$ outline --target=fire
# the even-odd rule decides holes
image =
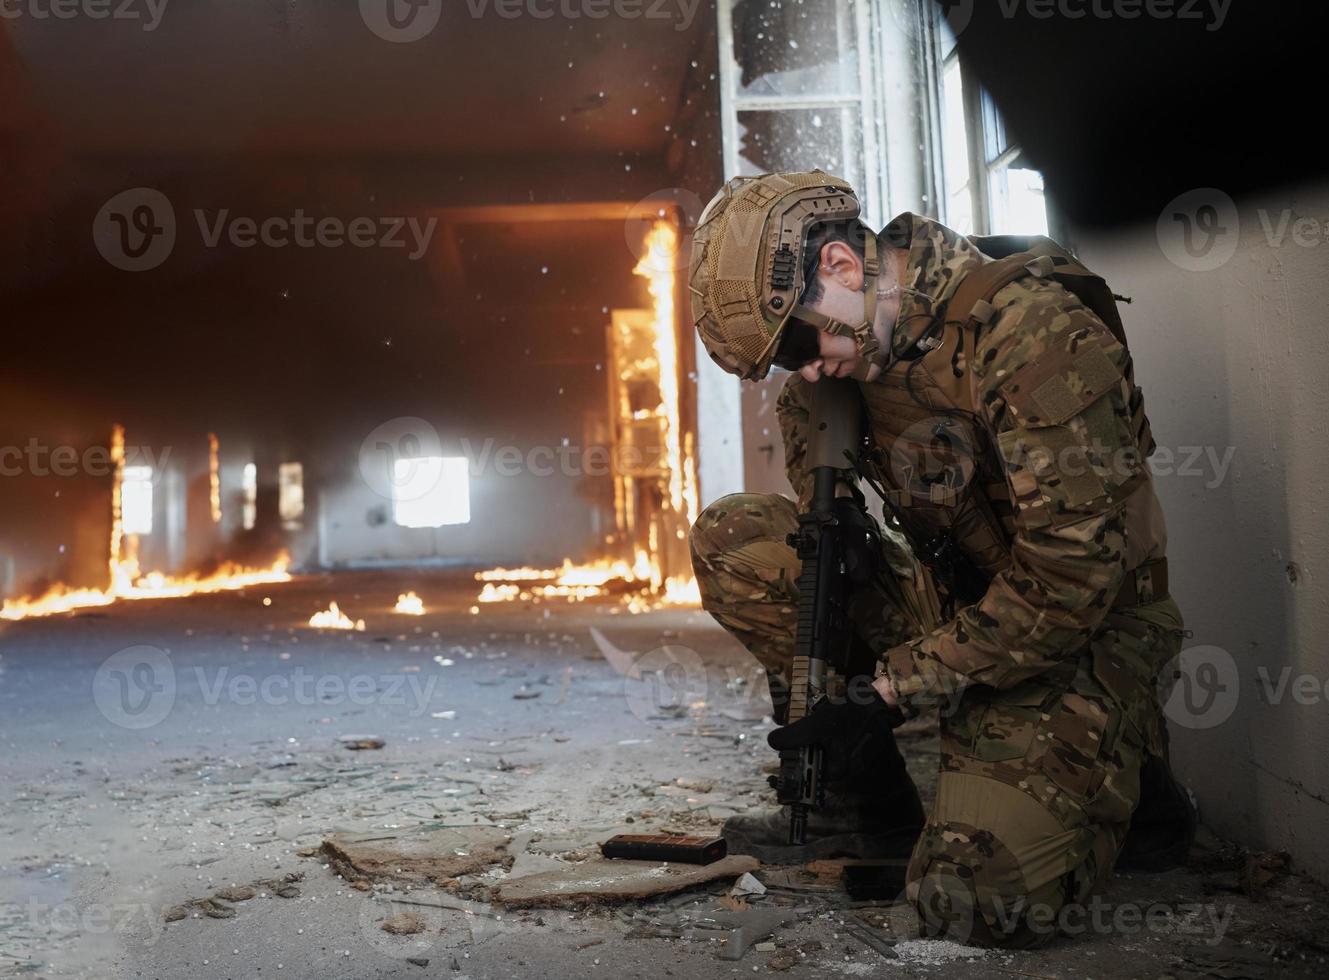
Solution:
[[[209,433],[209,495],[211,518],[214,524],[221,523],[222,515],[220,473],[219,442],[216,433]]]
[[[421,616],[426,613],[422,599],[412,591],[399,595],[393,612],[404,615]]]
[[[701,604],[696,581],[691,576],[662,579],[658,565],[645,550],[638,550],[634,563],[605,559],[578,565],[566,559],[560,569],[539,569],[531,567],[490,569],[476,574],[476,580],[484,583],[477,601],[483,603],[561,599],[574,602],[620,595],[631,611],[636,612],[667,606],[693,606]]]
[[[316,613],[310,617],[309,626],[322,629],[334,629],[359,631],[363,632],[366,628],[365,621],[361,619],[353,621],[340,609],[336,601],[332,601],[328,610]]]
[[[125,434],[122,425],[113,427],[110,452],[114,470],[111,499],[112,519],[108,559],[109,588],[103,589],[72,589],[58,584],[40,596],[6,600],[0,610],[0,619],[12,621],[52,616],[85,608],[108,606],[118,601],[171,598],[244,589],[253,586],[291,581],[289,556],[283,552],[266,568],[251,568],[228,562],[211,573],[170,576],[158,571],[141,573],[137,555],[138,539],[136,535],[125,535],[123,528],[122,497],[125,457]]]
[[[686,518],[689,526],[694,522],[699,511],[695,463],[684,451],[682,429],[678,367],[679,346],[676,328],[674,293],[678,246],[678,231],[670,221],[656,221],[647,237],[645,254],[634,269],[634,274],[646,277],[654,304],[654,346],[658,362],[661,402],[655,413],[664,419],[665,452],[669,473],[669,500],[674,510]]]
[[[646,547],[635,546],[633,560],[604,558],[580,564],[567,560],[558,568],[498,568],[478,573],[475,578],[483,584],[478,603],[556,600],[575,602],[598,598],[618,598],[632,613],[667,606],[695,606],[701,604],[697,584],[685,559],[678,561],[679,544],[699,512],[696,467],[692,435],[684,431],[679,374],[679,340],[676,325],[675,295],[679,231],[670,220],[654,222],[634,274],[647,278],[652,304],[649,323],[649,344],[625,340],[618,349],[616,373],[621,380],[612,408],[621,420],[659,420],[663,447],[661,472],[656,476],[619,474],[614,483],[615,512],[620,533],[635,525],[645,529]],[[655,516],[643,514],[627,485],[633,480],[658,479],[662,506]],[[626,384],[645,379],[658,384],[660,400],[656,406],[631,407]],[[675,555],[672,563],[662,557],[668,549]],[[671,574],[681,565],[682,574]]]

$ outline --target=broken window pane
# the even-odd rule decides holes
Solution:
[[[831,107],[825,108],[760,111],[742,111],[737,114],[740,175],[748,176],[766,172],[819,169],[844,178],[857,187],[860,179],[860,162],[862,155],[862,125],[860,114],[856,109]]]
[[[855,17],[857,8],[853,0],[817,0],[808,3],[791,0],[740,0],[733,7],[733,49],[738,69],[738,96],[795,96],[858,95],[860,86]]]

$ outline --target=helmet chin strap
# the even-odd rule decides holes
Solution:
[[[873,330],[878,299],[877,292],[873,285],[880,272],[876,236],[869,234],[864,240],[864,319],[855,325],[828,316],[801,303],[792,310],[791,315],[833,335],[851,337],[854,341],[861,361],[850,376],[853,380],[866,381],[868,373],[874,364],[884,368],[891,352],[882,350]]]

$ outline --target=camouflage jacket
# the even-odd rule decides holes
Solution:
[[[979,601],[960,606],[948,622],[916,624],[919,631],[882,653],[882,668],[902,698],[921,705],[975,683],[1005,689],[1080,654],[1116,599],[1130,571],[1164,555],[1165,527],[1141,446],[1148,438],[1141,397],[1134,385],[1128,351],[1078,298],[1054,281],[1028,276],[995,294],[995,315],[977,333],[942,324],[945,304],[966,272],[990,260],[967,239],[933,221],[905,213],[880,234],[884,244],[909,248],[901,308],[892,339],[895,362],[873,383],[861,383],[873,446],[870,465],[894,502],[928,533],[949,530],[958,545],[991,580]],[[790,480],[804,504],[811,494],[804,465],[810,384],[793,373],[777,402]]]

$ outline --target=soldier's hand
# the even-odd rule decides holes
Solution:
[[[899,709],[887,705],[874,691],[870,699],[851,699],[833,702],[823,698],[805,718],[769,732],[767,740],[770,746],[779,751],[818,744],[829,754],[845,762],[870,738],[884,729],[898,727],[905,719]]]

